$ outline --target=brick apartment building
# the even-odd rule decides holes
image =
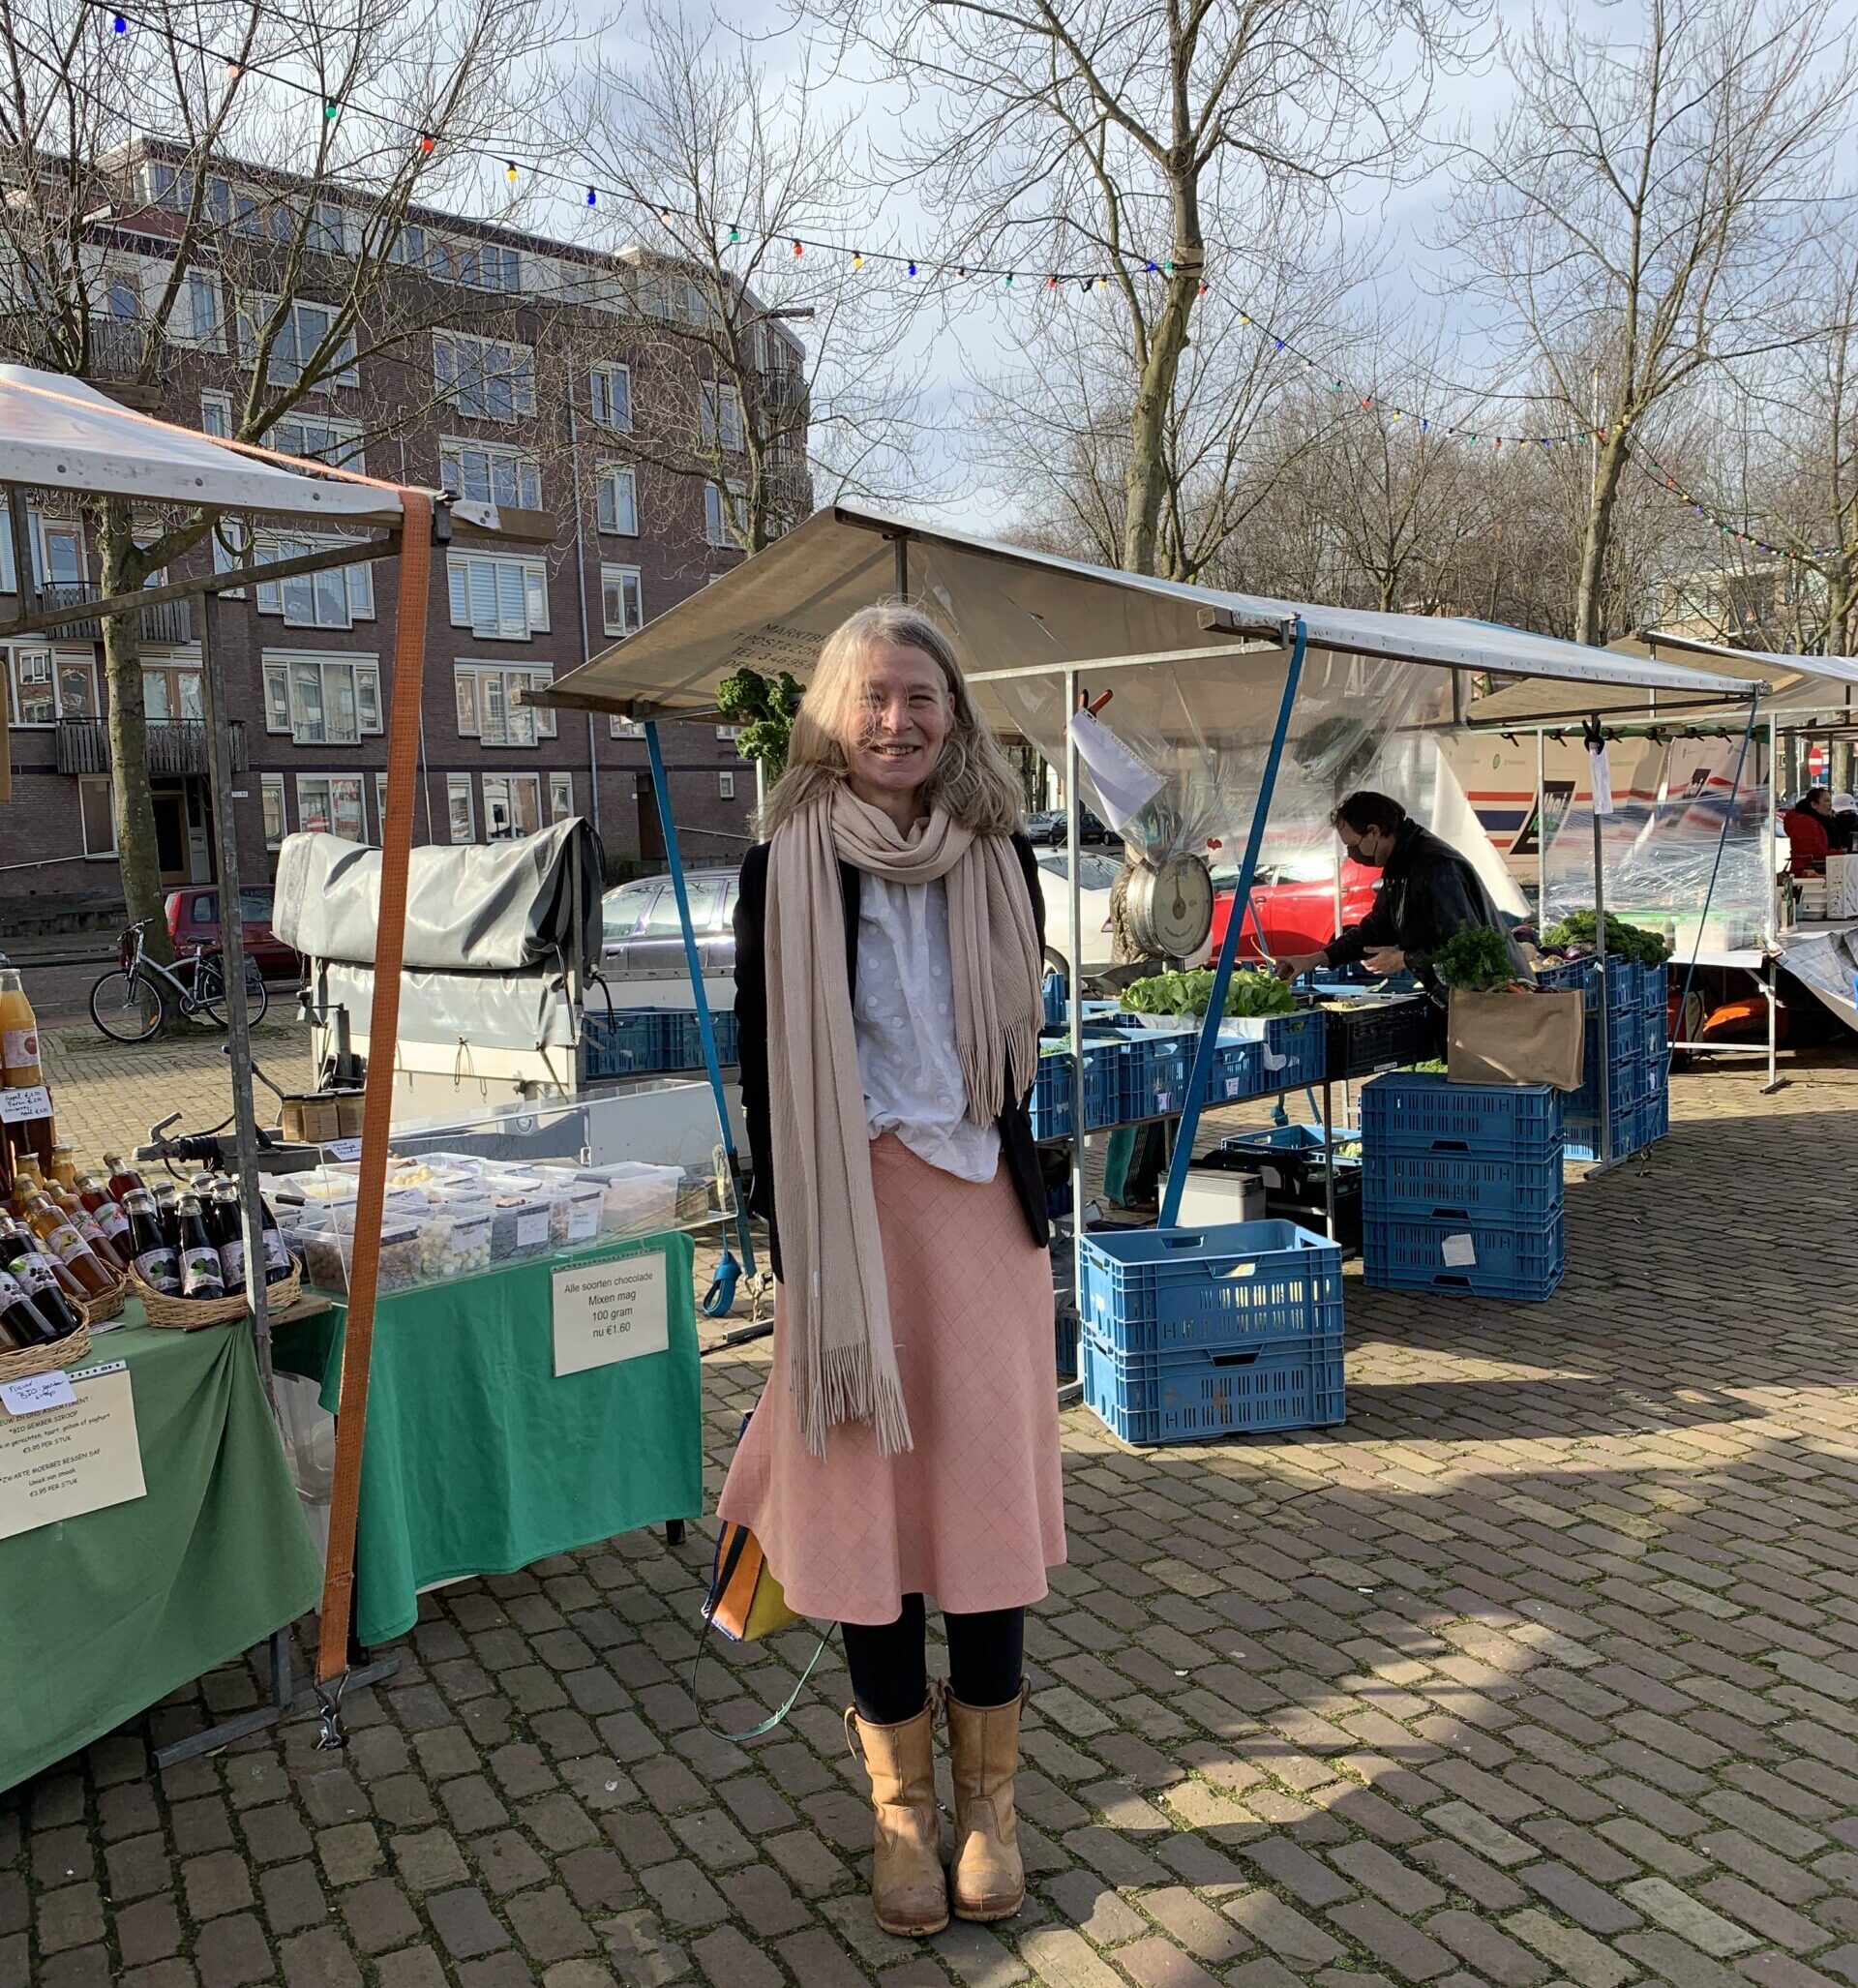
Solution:
[[[265,435],[269,446],[553,515],[554,544],[532,555],[437,554],[430,608],[416,843],[506,840],[572,813],[596,823],[614,873],[663,858],[642,738],[626,721],[524,708],[518,694],[576,666],[739,561],[719,491],[701,477],[645,466],[632,446],[671,401],[687,419],[690,380],[674,380],[651,316],[703,306],[674,265],[596,256],[557,242],[414,210],[400,236],[385,286],[426,328],[345,368]],[[228,595],[222,616],[243,877],[268,881],[284,834],[315,828],[376,843],[381,829],[396,579],[391,559]],[[48,913],[121,904],[111,812],[101,626],[90,622],[0,647],[8,676],[13,800],[0,815],[0,928],[24,929]],[[165,883],[208,883],[214,868],[197,638],[189,604],[146,611],[141,654],[159,848]],[[132,377],[146,347],[145,301],[166,273],[186,186],[174,166],[144,150],[126,163],[130,199],[103,228],[107,316],[92,320],[90,381],[105,392]],[[155,385],[125,397],[161,417],[224,436],[252,374],[232,284],[208,260],[194,269],[162,348]],[[745,847],[755,781],[724,727],[678,724],[664,734],[674,808],[687,860],[734,860]],[[100,590],[95,542],[77,512],[47,506],[28,519],[41,586]],[[802,408],[801,349],[783,324],[756,326],[763,390]],[[353,218],[322,199],[330,290],[338,295]],[[744,418],[734,395],[704,390],[705,433],[727,450]],[[790,445],[780,468],[789,518],[810,507],[803,449]],[[320,331],[314,280],[300,286],[289,335],[307,351]],[[210,193],[237,221],[248,205],[236,168]],[[437,329],[430,286],[443,284],[467,309]],[[265,533],[256,551],[279,558],[319,543]],[[10,535],[0,527],[0,593],[15,590]],[[0,356],[34,360],[15,321]],[[203,546],[165,578],[229,553]],[[284,340],[269,371],[291,364]],[[272,175],[264,198],[287,197]]]

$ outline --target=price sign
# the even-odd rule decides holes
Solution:
[[[330,1157],[343,1161],[357,1160],[361,1158],[362,1140],[357,1137],[327,1142],[325,1148]]]
[[[52,1117],[52,1107],[48,1089],[41,1085],[0,1090],[0,1122],[12,1124]]]
[[[19,1417],[73,1403],[76,1399],[69,1376],[63,1370],[0,1385],[0,1403],[11,1416]]]
[[[0,1540],[146,1495],[131,1377],[125,1363],[119,1361],[39,1379],[63,1381],[66,1400],[43,1402],[30,1413],[0,1415]]]
[[[553,1273],[554,1371],[557,1377],[668,1349],[669,1344],[666,1260],[660,1251],[651,1250],[611,1261],[560,1269]]]

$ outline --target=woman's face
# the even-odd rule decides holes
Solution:
[[[927,782],[940,758],[952,719],[947,682],[937,661],[919,648],[879,643],[867,656],[858,695],[854,705],[845,748],[853,792],[875,804],[893,797],[913,795]]]

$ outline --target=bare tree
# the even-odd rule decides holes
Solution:
[[[1787,309],[1803,236],[1822,198],[1853,78],[1850,37],[1831,0],[1646,0],[1635,36],[1615,14],[1589,30],[1570,0],[1501,40],[1514,94],[1487,146],[1463,149],[1447,240],[1460,253],[1463,288],[1499,306],[1513,331],[1511,357],[1545,369],[1561,408],[1599,437],[1582,531],[1573,629],[1578,640],[1601,643],[1614,626],[1603,608],[1609,548],[1630,444],[1705,377],[1803,336]]]
[[[1394,172],[1410,156],[1425,104],[1425,81],[1473,16],[1457,0],[796,0],[876,59],[882,79],[911,96],[919,121],[897,165],[944,224],[944,262],[1002,265],[1034,287],[1052,273],[1098,274],[1123,319],[1124,448],[1119,562],[1136,571],[1156,572],[1165,558],[1169,438],[1184,360],[1200,305],[1216,291],[1235,310],[1246,227],[1300,212],[1313,239],[1342,191],[1364,174]]]
[[[597,61],[572,92],[573,147],[591,180],[622,195],[609,226],[599,205],[585,218],[595,238],[633,264],[641,324],[634,342],[652,377],[652,412],[623,437],[625,453],[667,480],[704,485],[728,544],[760,551],[814,507],[816,481],[833,491],[887,496],[908,486],[916,381],[895,358],[888,269],[874,259],[824,253],[821,243],[854,241],[863,211],[848,116],[825,110],[804,48],[791,74],[773,75],[757,49],[698,19],[651,6],[635,19],[636,59]]]
[[[515,300],[482,281],[482,265],[435,267],[406,215],[413,201],[478,190],[472,151],[524,129],[543,98],[541,58],[559,42],[548,0],[345,0],[286,18],[253,0],[148,0],[123,34],[84,0],[0,0],[0,341],[10,355],[92,379],[134,404],[156,405],[178,353],[236,354],[242,372],[225,429],[232,439],[274,439],[286,418],[348,387],[368,360],[405,353],[436,323],[506,323]],[[142,693],[139,617],[124,614],[104,621],[113,807],[128,916],[151,919],[150,945],[165,947]],[[95,516],[104,593],[129,592],[201,545],[218,521],[203,510],[143,516],[111,499]],[[378,435],[420,411],[374,403],[358,425]],[[443,281],[404,283],[410,242],[414,258]],[[287,75],[312,94],[280,86]]]

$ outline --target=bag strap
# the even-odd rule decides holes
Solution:
[[[837,1625],[830,1625],[821,1636],[814,1651],[789,1696],[774,1713],[751,1728],[738,1732],[732,1732],[713,1726],[704,1711],[698,1684],[699,1672],[704,1649],[712,1628],[711,1618],[705,1613],[692,1666],[690,1691],[702,1724],[714,1736],[734,1742],[760,1738],[773,1732],[790,1714],[829,1644]]]

